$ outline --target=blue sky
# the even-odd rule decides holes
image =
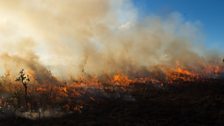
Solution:
[[[194,22],[196,21],[200,21],[202,25],[201,29],[203,34],[205,37],[205,42],[207,47],[209,48],[218,49],[219,51],[223,51],[224,49],[224,0],[133,0],[135,6],[137,7],[141,14],[141,16],[148,15],[148,14],[161,15],[167,14],[173,12],[178,12],[182,15],[185,20]]]

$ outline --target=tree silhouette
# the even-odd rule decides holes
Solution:
[[[27,108],[28,106],[28,96],[27,98],[28,94],[28,86],[27,86],[29,81],[30,81],[29,75],[27,75],[24,71],[24,69],[22,69],[19,73],[19,75],[16,80],[16,81],[20,81],[22,84],[24,88],[24,92],[25,104]]]

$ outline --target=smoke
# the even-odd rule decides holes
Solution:
[[[201,23],[195,22],[188,22],[183,19],[179,13],[174,12],[165,17],[154,16],[150,16],[143,18],[139,16],[138,11],[132,4],[130,0],[47,0],[9,0],[5,1],[0,1],[0,55],[0,64],[2,73],[9,70],[15,73],[22,68],[28,69],[35,77],[38,83],[42,83],[46,80],[57,82],[53,75],[60,79],[67,79],[71,77],[76,77],[80,76],[84,73],[91,75],[96,75],[109,74],[119,72],[129,74],[140,71],[151,71],[154,66],[161,65],[167,65],[171,67],[175,66],[177,61],[187,67],[193,68],[193,66],[207,63],[211,58],[208,57],[201,43],[203,39],[199,29]]]

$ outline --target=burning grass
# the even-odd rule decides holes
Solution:
[[[123,86],[104,87],[103,91],[98,89],[94,89],[94,93],[90,94],[93,90],[89,88],[85,94],[75,96],[76,103],[72,102],[62,102],[63,104],[59,104],[59,101],[54,101],[54,107],[59,106],[63,107],[63,112],[67,112],[67,116],[63,113],[46,111],[40,114],[46,117],[39,120],[29,120],[24,118],[14,117],[0,118],[0,125],[29,125],[33,124],[44,125],[156,125],[160,126],[169,125],[223,125],[223,114],[224,96],[223,91],[224,87],[223,83],[223,79],[208,79],[208,80],[189,82],[180,82],[175,84],[169,85],[165,88],[158,87],[151,84],[144,84],[138,83],[123,87]],[[64,92],[62,95],[60,92],[61,97],[69,99],[69,97],[64,95],[65,91],[70,93],[71,89],[65,89],[62,87],[58,89],[53,89]],[[27,112],[22,114],[30,117],[32,112]],[[61,117],[52,117],[52,114],[56,114]],[[46,114],[51,114],[51,118],[47,118]],[[45,104],[49,104],[49,101],[45,101]],[[74,107],[70,107],[72,103],[74,104]],[[45,94],[40,97],[44,98]],[[69,108],[73,108],[73,110],[69,110]],[[34,111],[32,116],[35,116]],[[46,91],[41,89],[44,93]],[[79,96],[79,99],[76,97]],[[52,106],[48,105],[52,108]],[[36,114],[37,118],[38,114]]]
[[[222,67],[215,66],[211,66],[206,69],[201,73],[191,70],[184,69],[178,65],[174,69],[162,67],[161,72],[150,72],[151,76],[139,77],[133,77],[125,74],[119,73],[104,77],[101,78],[89,76],[85,76],[81,77],[83,79],[75,80],[71,80],[67,82],[58,81],[58,84],[32,84],[32,80],[30,84],[26,84],[27,88],[24,93],[24,86],[19,82],[13,80],[9,73],[1,77],[1,83],[0,88],[1,92],[0,105],[0,110],[5,113],[9,113],[28,118],[35,119],[39,118],[56,116],[56,117],[71,113],[81,113],[89,103],[94,102],[98,102],[103,99],[107,98],[114,99],[121,98],[127,101],[136,101],[136,98],[134,98],[132,92],[135,91],[141,92],[144,96],[153,93],[153,90],[149,91],[147,88],[137,89],[132,88],[142,84],[146,86],[143,87],[150,87],[157,88],[161,90],[165,90],[172,85],[181,84],[185,83],[186,84],[205,81],[216,78],[216,79],[221,77],[223,71]]]

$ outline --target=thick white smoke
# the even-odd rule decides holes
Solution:
[[[1,72],[10,71],[14,73],[18,72],[22,68],[29,69],[31,73],[40,78],[49,80],[51,78],[46,76],[50,74],[48,70],[52,71],[53,75],[61,79],[67,79],[71,77],[76,77],[83,73],[93,75],[107,74],[121,72],[126,74],[143,70],[150,71],[154,66],[164,64],[173,67],[177,61],[187,67],[191,67],[199,64],[203,64],[207,61],[203,47],[199,45],[201,36],[196,23],[187,22],[177,13],[171,13],[168,17],[151,16],[144,18],[139,18],[138,11],[129,0],[9,0],[5,1],[0,1],[0,52],[1,56],[0,60],[1,68]]]

